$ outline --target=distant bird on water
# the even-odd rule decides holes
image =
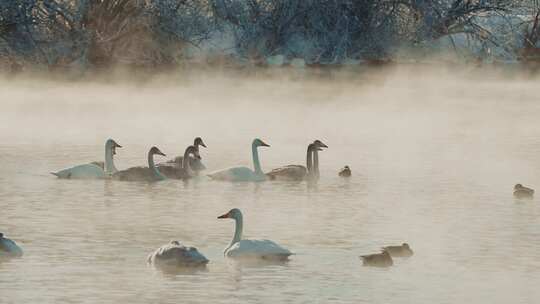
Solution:
[[[396,246],[390,246],[382,247],[382,250],[387,252],[393,257],[409,257],[413,255],[413,251],[407,243],[403,243],[402,245]]]
[[[513,193],[514,197],[519,198],[533,198],[534,194],[534,190],[530,188],[526,187],[521,184],[516,184],[514,187],[514,191]]]
[[[393,261],[391,256],[388,251],[384,250],[380,253],[360,256],[363,260],[363,264],[364,266],[385,267],[389,267],[393,265]]]
[[[4,237],[3,233],[0,233],[0,258],[3,257],[20,257],[24,254],[22,250],[15,242],[10,239]]]
[[[352,173],[350,167],[348,166],[346,166],[340,170],[338,174],[341,177],[350,177]]]

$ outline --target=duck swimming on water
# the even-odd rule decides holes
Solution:
[[[338,174],[341,177],[350,177],[351,175],[351,170],[349,166],[344,166],[346,167],[342,168]]]
[[[385,267],[389,267],[393,265],[393,261],[391,255],[386,251],[384,250],[380,253],[360,256],[363,260],[363,264],[364,266]]]
[[[22,250],[15,242],[10,239],[4,237],[3,233],[0,233],[0,258],[3,257],[20,257],[24,254]]]
[[[76,166],[56,172],[50,172],[59,178],[64,179],[103,179],[108,177],[118,171],[114,165],[114,161],[113,157],[116,153],[116,148],[121,148],[121,146],[112,139],[108,139],[105,144],[105,162],[95,162]]]
[[[402,245],[396,246],[390,246],[382,247],[382,250],[387,252],[393,257],[409,257],[413,255],[413,252],[409,245],[410,244],[404,243]]]
[[[530,188],[526,187],[521,184],[516,184],[514,187],[514,191],[513,193],[514,197],[519,198],[533,198],[534,194],[534,190]]]
[[[154,162],[154,155],[167,156],[162,152],[158,148],[154,146],[149,151],[147,156],[148,162],[148,167],[134,167],[114,173],[112,176],[113,179],[127,181],[145,181],[150,182],[159,181],[167,179],[164,175],[160,173]]]

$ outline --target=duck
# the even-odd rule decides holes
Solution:
[[[23,250],[13,241],[11,239],[5,238],[3,233],[0,233],[0,258],[3,257],[9,257],[7,258],[16,257],[22,257],[23,255]]]
[[[175,179],[188,179],[193,177],[197,175],[191,167],[191,163],[192,163],[191,159],[201,159],[195,146],[191,145],[186,148],[185,152],[183,157],[181,157],[182,161],[182,166],[178,167],[176,164],[172,165],[168,163],[163,164],[158,164],[157,167],[160,173],[161,173],[168,178]]]
[[[113,174],[112,178],[116,180],[129,181],[145,181],[150,182],[159,181],[167,179],[167,177],[160,173],[154,162],[154,155],[166,156],[167,155],[160,151],[157,147],[153,146],[149,151],[147,156],[148,160],[148,167],[133,167],[125,170],[119,171]]]
[[[54,175],[61,179],[104,179],[109,177],[118,171],[115,166],[113,157],[116,153],[116,148],[121,148],[122,146],[112,139],[108,139],[105,144],[105,162],[94,162],[80,165],[76,166],[56,172],[50,172]]]
[[[194,247],[186,247],[178,241],[171,241],[171,242],[160,247],[148,256],[147,261],[148,263],[157,267],[169,266],[178,267],[197,267],[206,266],[209,261],[207,258]]]
[[[391,256],[388,251],[384,250],[380,253],[360,256],[362,258],[364,267],[365,266],[384,267],[389,267],[393,265],[393,261]]]
[[[347,165],[339,171],[338,175],[341,177],[350,177],[351,175],[351,170],[349,166]]]
[[[413,255],[413,252],[409,245],[410,244],[404,243],[402,245],[394,246],[390,246],[382,247],[382,250],[389,253],[392,257],[409,257]]]
[[[265,175],[271,180],[288,180],[299,181],[309,179],[315,175],[317,170],[314,168],[313,161],[313,157],[314,151],[322,151],[322,148],[329,148],[319,140],[317,140],[308,145],[307,149],[306,162],[306,166],[298,165],[288,165],[284,166],[274,169]]]
[[[262,171],[258,153],[258,147],[271,147],[260,139],[257,138],[252,141],[252,155],[254,171],[250,168],[246,167],[236,167],[228,168],[216,171],[207,175],[213,180],[217,180],[236,182],[259,182],[264,181],[267,179],[266,175]]]
[[[513,193],[514,197],[519,198],[533,198],[534,194],[534,190],[530,188],[526,187],[521,184],[516,184],[514,187],[514,191]]]
[[[192,170],[197,173],[206,169],[206,167],[202,162],[200,156],[200,152],[199,147],[201,146],[205,148],[207,148],[201,137],[197,137],[194,139],[193,146],[194,146],[199,157],[189,157],[189,164]],[[173,164],[177,167],[184,167],[183,164],[183,160],[185,156],[178,156],[173,159],[167,161],[166,164],[170,165]],[[158,164],[159,167],[162,164]]]
[[[235,222],[235,230],[233,238],[228,246],[224,249],[224,256],[229,258],[240,259],[258,259],[274,261],[287,261],[292,254],[289,250],[281,246],[270,240],[254,240],[242,239],[243,225],[243,215],[239,208],[233,208],[228,212],[218,217],[218,219],[233,219]]]

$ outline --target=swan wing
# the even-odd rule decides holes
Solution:
[[[154,252],[150,254],[148,258],[148,262],[154,264],[164,264],[168,265],[189,266],[198,266],[207,264],[209,260],[203,255],[194,247],[187,247],[183,245],[177,241],[173,241],[161,247]]]
[[[234,181],[258,181],[265,180],[265,176],[259,176],[254,173],[253,170],[247,167],[233,167],[224,169],[208,174],[209,177],[215,180]]]
[[[178,179],[182,179],[188,177],[187,171],[184,168],[176,166],[175,164],[170,164],[166,163],[168,164],[160,164],[157,166],[160,173],[167,177],[167,178]]]
[[[293,180],[303,180],[307,174],[307,170],[305,166],[299,165],[288,165],[282,167],[276,168],[265,174],[272,180],[276,179]]]
[[[5,238],[1,238],[3,239],[0,239],[0,256],[4,255],[6,256],[15,257],[19,257],[23,255],[23,251],[22,250],[15,242],[10,239]]]
[[[288,258],[292,253],[287,249],[270,240],[241,240],[229,248],[226,252],[226,256],[233,258],[250,258],[273,259],[278,259],[283,260]]]
[[[126,181],[151,181],[155,180],[155,178],[152,171],[147,167],[133,167],[131,168],[116,172],[113,174],[113,178],[116,179]]]
[[[85,164],[81,165],[75,166],[74,167],[51,173],[59,178],[64,179],[101,179],[106,178],[107,175],[104,170],[100,167],[94,164]]]
[[[89,163],[97,166],[103,169],[104,171],[105,169],[105,163],[102,161],[96,161]]]

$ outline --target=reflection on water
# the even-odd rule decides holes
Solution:
[[[540,282],[540,205],[537,200],[517,201],[512,197],[513,184],[540,185],[540,107],[536,82],[505,80],[476,81],[474,88],[458,79],[447,81],[410,72],[413,77],[389,76],[386,81],[364,84],[328,81],[322,84],[298,81],[235,82],[231,80],[166,86],[136,88],[126,85],[58,85],[0,84],[0,97],[4,103],[0,118],[9,128],[0,128],[0,230],[23,246],[25,257],[0,263],[1,303],[247,303],[534,303],[540,296],[537,286]],[[117,150],[116,165],[119,169],[145,164],[147,149],[154,144],[170,156],[180,155],[195,136],[201,136],[210,147],[200,152],[209,171],[235,165],[250,165],[250,139],[259,136],[273,147],[259,152],[264,170],[287,164],[304,164],[306,144],[318,137],[331,147],[321,154],[321,179],[316,185],[303,182],[228,183],[211,181],[204,175],[188,182],[166,181],[151,184],[110,181],[58,180],[47,172],[103,158],[103,141],[111,136],[125,148]],[[296,253],[286,264],[241,264],[223,258],[223,250],[232,238],[234,227],[218,221],[215,217],[236,206],[244,212],[244,238],[269,238]],[[172,239],[195,247],[211,260],[204,270],[159,270],[146,265],[146,255]],[[399,244],[407,241],[416,253],[409,259],[394,259],[395,266],[385,269],[363,267],[359,255],[376,252],[381,246]],[[345,163],[354,171],[350,180],[336,176]]]

